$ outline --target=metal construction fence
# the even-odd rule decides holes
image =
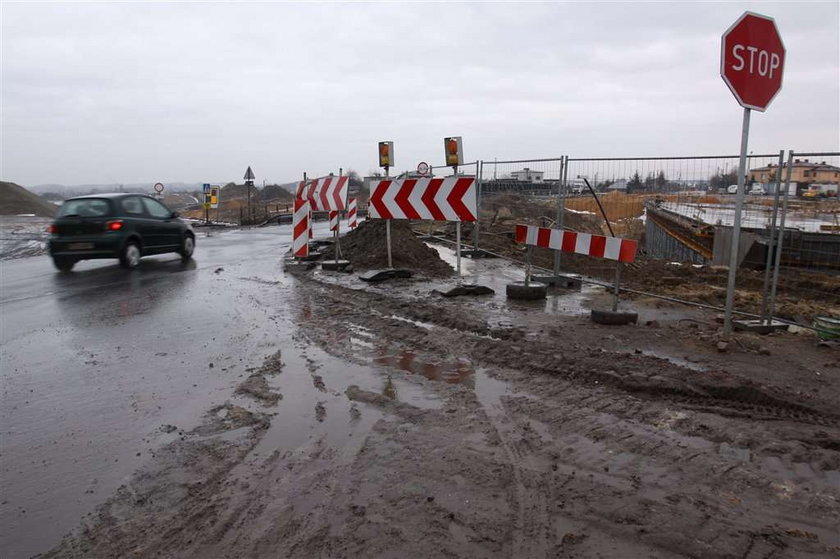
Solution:
[[[510,215],[533,224],[639,239],[641,260],[625,272],[623,285],[627,290],[719,308],[724,305],[738,182],[738,155],[629,158],[590,158],[562,157],[521,160],[481,160],[471,168],[479,179],[481,231],[474,230],[474,243],[492,250],[506,231],[500,226]],[[840,176],[840,152],[802,153],[782,152],[748,155],[745,182],[746,199],[740,217],[739,267],[734,308],[742,314],[766,317],[772,315],[810,327],[817,315],[840,313],[840,209],[837,193]],[[543,254],[543,265],[553,258],[554,271],[577,272],[598,282],[609,281],[615,268],[608,263],[571,257]]]

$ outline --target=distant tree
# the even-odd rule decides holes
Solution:
[[[718,169],[718,172],[709,179],[709,183],[712,189],[716,190],[722,188],[726,188],[730,185],[738,183],[738,176],[737,169],[733,169],[730,171],[722,170]]]
[[[354,186],[357,189],[361,188],[363,184],[363,180],[360,176],[355,170],[350,169],[347,171],[348,181],[349,185],[352,190]]]
[[[637,170],[632,177],[630,181],[628,181],[627,186],[627,190],[629,194],[629,192],[641,190],[643,185],[641,177]]]
[[[667,180],[665,176],[664,171],[660,170],[656,176],[655,181],[655,186],[657,191],[664,191],[667,184]]]
[[[650,191],[654,190],[655,183],[655,179],[653,174],[652,173],[648,173],[644,181],[644,186],[645,190]]]

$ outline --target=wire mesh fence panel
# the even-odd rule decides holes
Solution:
[[[505,161],[483,161],[481,171],[481,205],[485,216],[497,220],[509,216],[522,216],[542,225],[553,225],[557,217],[558,200],[557,195],[562,180],[563,158],[544,159]]]
[[[514,256],[525,249],[513,244],[513,232],[517,223],[553,227],[558,219],[558,194],[563,176],[563,157],[522,160],[485,160],[481,162],[479,194],[480,210],[480,231],[472,237],[477,247],[487,250],[503,252]]]
[[[750,253],[745,265],[752,266],[768,258],[774,265],[778,257],[779,271],[774,303],[765,312],[812,327],[821,317],[840,318],[840,201],[837,196],[840,182],[840,152],[814,153],[797,153],[792,151],[782,167],[782,183],[780,199],[779,223],[773,242],[767,234],[767,251]],[[789,174],[790,183],[787,201],[784,196],[784,188]],[[773,202],[768,200],[767,205],[772,206]],[[781,250],[777,249],[781,238]],[[782,216],[785,220],[782,231]]]
[[[639,240],[639,256],[636,263],[626,269],[621,280],[626,287],[639,291],[717,307],[725,305],[728,265],[737,194],[739,156],[656,157],[652,158],[568,158],[566,187],[569,195],[565,200],[566,213],[576,213],[588,222],[596,221],[601,233]],[[764,190],[747,180],[745,185],[746,199],[741,215],[743,226],[764,227]],[[565,258],[563,269],[609,280],[613,273],[613,266],[608,262]],[[776,154],[752,154],[747,157],[747,169],[768,168],[778,164],[780,155]],[[757,273],[758,297],[755,302],[736,301],[738,311],[760,312],[761,275]],[[740,270],[739,276],[751,275]]]
[[[595,190],[616,235],[639,239],[642,259],[623,277],[628,286],[642,291],[717,306],[725,304],[727,273],[736,208],[739,157],[734,155],[675,158],[595,159],[569,158],[566,210],[595,214],[599,209],[588,188]],[[798,154],[792,167],[793,176],[786,213],[783,196],[787,167],[783,153],[748,155],[745,177],[745,198],[740,221],[739,262],[735,298],[736,311],[765,316],[771,311],[769,297],[772,286],[771,264],[774,260],[774,241],[784,212],[786,217],[776,315],[808,325],[819,312],[837,316],[840,292],[837,280],[840,227],[835,228],[838,212],[836,190],[838,153]],[[597,269],[590,263],[578,271],[609,277],[610,266]]]
[[[457,166],[457,173],[459,176],[472,177],[477,177],[480,161],[474,161]],[[429,176],[434,177],[440,177],[453,176],[455,172],[454,166],[441,165],[433,166],[429,165]],[[420,176],[416,171],[414,172],[408,172],[407,176],[415,177]]]

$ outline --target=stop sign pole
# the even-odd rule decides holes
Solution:
[[[766,16],[747,11],[721,37],[721,76],[740,105],[744,107],[736,202],[731,243],[724,325],[724,334],[732,332],[732,317],[740,240],[741,218],[745,195],[746,160],[751,110],[763,112],[781,89],[785,57],[785,49],[773,19]]]

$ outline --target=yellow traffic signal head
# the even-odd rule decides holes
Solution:
[[[463,165],[463,160],[462,137],[448,137],[444,138],[445,156],[446,165],[449,166]]]
[[[393,142],[379,142],[379,151],[378,149],[379,157],[379,167],[394,167]]]

